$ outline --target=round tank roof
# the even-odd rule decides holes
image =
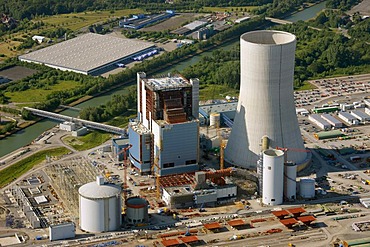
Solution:
[[[284,155],[284,152],[281,150],[273,149],[269,149],[262,152],[265,153],[263,154],[270,156],[280,156]]]
[[[111,184],[105,184],[99,185],[95,182],[90,182],[80,187],[78,191],[81,196],[86,198],[93,199],[98,199],[109,198],[120,195],[121,191],[121,188],[115,185]]]
[[[147,201],[145,199],[138,197],[131,197],[133,198],[128,198],[126,202],[126,206],[128,207],[135,208],[141,208],[147,206]]]
[[[288,44],[296,41],[296,36],[290,33],[281,31],[271,30],[258,30],[260,31],[256,31],[248,32],[246,33],[241,36],[241,39],[247,42],[260,45],[281,45]]]

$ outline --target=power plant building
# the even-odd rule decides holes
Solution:
[[[292,34],[280,31],[266,30],[254,31],[243,34],[240,39],[241,47],[241,82],[239,100],[233,126],[227,146],[225,150],[225,160],[234,165],[249,168],[255,168],[261,152],[261,138],[266,135],[269,139],[271,147],[279,147],[304,149],[304,146],[299,127],[295,109],[293,90],[294,61],[296,42],[296,37]],[[308,161],[308,157],[307,153],[301,152],[288,152],[288,160],[292,161],[298,165],[305,165]]]
[[[199,81],[195,79],[188,80],[180,75],[167,76],[156,78],[146,78],[145,73],[138,73],[137,81],[138,97],[138,115],[137,120],[129,124],[129,136],[130,142],[133,146],[130,152],[130,162],[143,172],[148,170],[151,164],[156,164],[160,176],[189,172],[193,172],[198,170],[199,153],[199,122],[197,118],[199,110]]]

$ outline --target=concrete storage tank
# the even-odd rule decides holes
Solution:
[[[215,128],[220,126],[220,113],[211,113],[210,116],[210,126],[216,127]]]
[[[79,198],[80,206],[79,210],[80,222],[80,228],[85,231],[90,232],[99,232],[114,231],[120,229],[121,223],[121,188],[111,184],[105,184],[103,179],[100,175],[95,182],[87,183],[79,188]]]
[[[296,42],[296,37],[292,34],[286,32],[270,30],[261,30],[259,31],[254,31],[243,34],[240,39],[241,53],[241,77],[240,94],[236,113],[228,144],[225,150],[225,160],[229,163],[248,168],[256,166],[259,155],[261,151],[261,137],[268,135],[271,147],[282,147],[304,149],[303,141],[301,135],[297,119],[295,108],[293,90],[294,61]],[[288,152],[288,160],[295,162],[298,166],[306,163],[307,153],[297,152]]]
[[[127,199],[126,204],[126,216],[125,221],[128,223],[135,225],[145,223],[147,223],[149,218],[148,217],[148,204],[147,200],[144,199],[139,197],[132,197]]]
[[[311,178],[301,178],[300,181],[300,195],[301,197],[307,199],[316,197],[315,196],[315,179]]]
[[[262,200],[263,204],[268,205],[278,205],[283,203],[283,190],[284,186],[283,182],[284,164],[284,152],[280,150],[269,149],[264,151],[263,152],[263,175],[262,196]]]
[[[295,163],[291,162],[288,162],[284,164],[284,197],[288,200],[295,200],[296,198],[296,184],[297,168]]]

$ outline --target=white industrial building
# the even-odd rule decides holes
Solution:
[[[370,198],[360,198],[360,203],[366,208],[370,208]]]
[[[76,124],[72,122],[64,122],[59,124],[59,129],[62,130],[69,131],[69,132],[77,130],[76,129]]]
[[[327,130],[331,128],[331,124],[322,118],[321,118],[319,114],[312,114],[310,115],[309,115],[308,119],[320,128],[324,130]]]
[[[303,108],[296,108],[296,114],[299,115],[297,114],[304,116],[308,116],[309,115],[309,111],[307,109]]]
[[[269,149],[264,151],[263,152],[263,176],[262,199],[262,204],[273,206],[274,205],[279,205],[283,203],[284,177],[284,152],[280,150]]]
[[[120,229],[122,220],[121,211],[121,188],[115,185],[104,183],[104,179],[102,176],[98,176],[96,181],[88,183],[80,187],[78,191],[79,193],[79,212],[80,226],[81,230],[94,233],[112,231]]]
[[[365,108],[365,113],[369,115],[370,115],[370,108]]]
[[[339,112],[338,115],[338,117],[347,123],[347,124],[352,125],[357,125],[359,121],[352,115],[350,113],[346,112]]]
[[[78,73],[96,75],[106,72],[108,67],[116,68],[116,64],[132,58],[137,54],[142,53],[154,48],[154,45],[147,42],[110,36],[91,33],[87,33],[72,39],[26,54],[19,56],[19,60],[26,62],[30,62],[39,64],[43,64],[47,66],[65,71],[72,71]]]
[[[307,199],[314,198],[315,196],[315,179],[311,178],[301,178],[299,184],[300,192],[300,196],[303,198]]]
[[[364,123],[368,121],[370,121],[370,116],[363,112],[358,110],[353,110],[352,112],[351,110],[351,115],[352,115],[357,119],[361,122],[359,123]]]
[[[198,170],[199,153],[199,122],[197,118],[199,111],[199,81],[195,79],[188,80],[180,75],[167,76],[155,78],[146,78],[145,73],[138,73],[137,77],[138,103],[138,115],[137,120],[129,125],[129,137],[132,147],[130,150],[130,159],[131,163],[141,170],[143,164],[150,162],[152,165],[155,161],[160,169],[156,172],[161,176],[189,172],[193,172]]]
[[[263,30],[259,31],[254,31],[243,34],[240,39],[241,53],[241,77],[240,94],[236,113],[233,126],[225,152],[225,160],[234,165],[244,167],[255,167],[261,151],[261,138],[265,135],[269,138],[271,147],[291,147],[300,149],[304,149],[304,146],[299,127],[295,108],[293,88],[294,64],[296,41],[296,37],[292,34],[286,32],[270,30]],[[304,152],[288,152],[288,160],[295,162],[299,166],[305,166],[308,162],[308,155]]]
[[[165,177],[161,178],[162,192],[162,199],[169,208],[186,208],[196,206],[196,207],[207,206],[214,206],[235,200],[237,195],[237,186],[231,183],[229,179],[232,173],[232,168],[222,170],[205,172],[196,172],[195,175],[191,174],[181,174],[184,183],[179,182],[179,177],[176,177],[177,175]]]
[[[363,101],[366,106],[370,108],[370,100],[368,99],[364,99],[364,101]]]
[[[333,127],[337,128],[341,128],[343,125],[343,123],[332,115],[330,114],[322,114],[321,117],[322,118],[332,125]]]
[[[75,233],[75,227],[74,223],[70,222],[69,222],[61,224],[54,225],[50,225],[49,228],[49,240],[51,241],[67,239],[74,238],[76,234]]]

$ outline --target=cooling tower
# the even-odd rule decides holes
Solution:
[[[261,30],[263,31],[257,31],[249,32],[242,35],[240,40],[241,50],[241,80],[239,100],[233,126],[225,152],[225,160],[234,165],[249,168],[254,168],[261,152],[261,138],[266,135],[269,139],[269,146],[273,148],[282,147],[304,149],[303,141],[301,137],[295,110],[293,89],[294,62],[296,42],[296,37],[292,34],[286,32]],[[298,165],[305,161],[307,153],[290,151],[288,154],[288,160],[294,162]]]

